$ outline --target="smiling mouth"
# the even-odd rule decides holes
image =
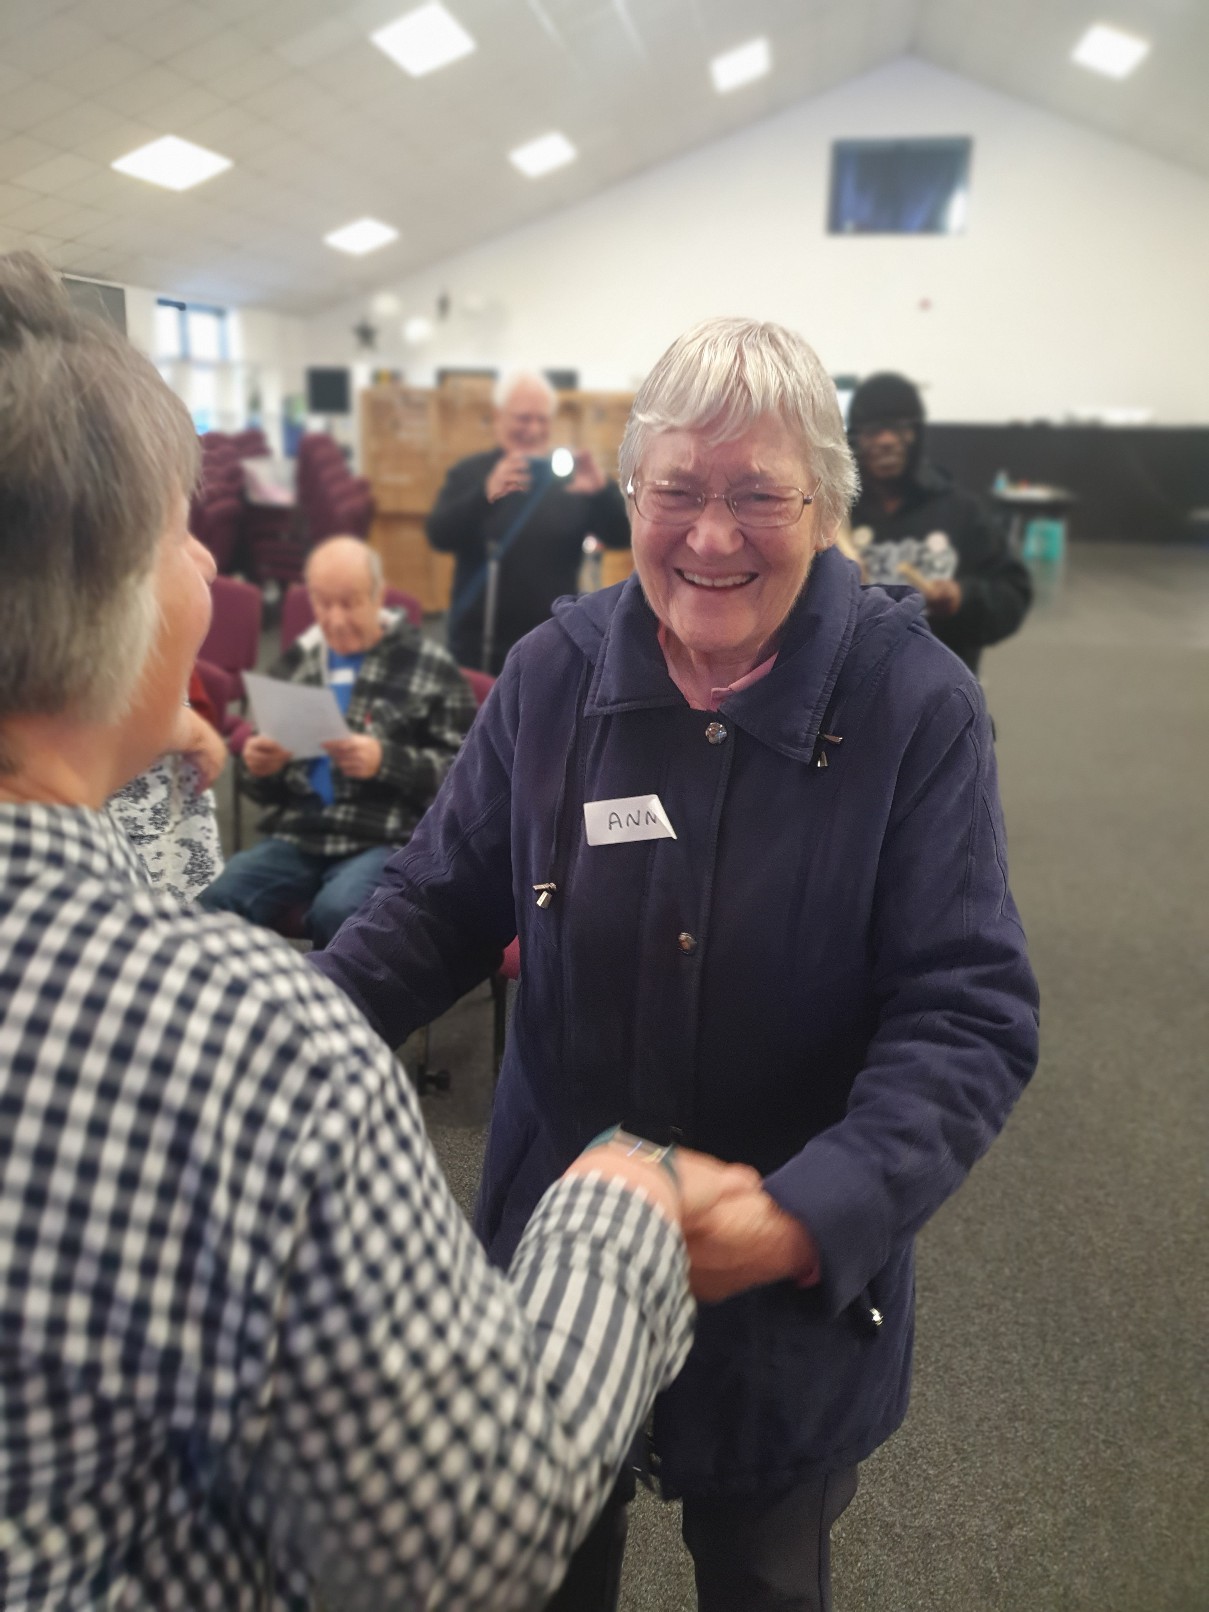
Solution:
[[[710,576],[678,569],[676,573],[680,578],[691,586],[717,590],[733,589],[745,586],[756,579],[757,573],[752,572],[732,574],[724,576]]]

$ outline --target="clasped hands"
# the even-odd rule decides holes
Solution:
[[[376,776],[382,765],[382,747],[380,741],[371,735],[351,735],[325,744],[323,748],[335,768],[346,776],[356,779],[366,779]],[[292,753],[266,736],[257,734],[249,739],[244,748],[242,758],[249,773],[255,777],[268,777],[281,771],[292,759]]]
[[[681,1146],[674,1154],[678,1191],[664,1167],[632,1160],[608,1148],[594,1148],[578,1158],[567,1173],[580,1176],[593,1170],[628,1181],[656,1199],[661,1209],[679,1223],[689,1252],[691,1291],[702,1302],[717,1302],[751,1288],[787,1279],[808,1287],[821,1279],[818,1246],[806,1227],[779,1207],[765,1189],[758,1171],[748,1165],[730,1164]]]

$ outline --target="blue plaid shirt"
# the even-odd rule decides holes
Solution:
[[[6,1609],[84,1607],[254,1609],[307,1606],[316,1590],[339,1609],[525,1607],[549,1593],[618,1469],[638,1420],[686,1357],[693,1314],[680,1235],[642,1198],[598,1179],[555,1185],[536,1214],[508,1276],[490,1269],[447,1190],[406,1078],[345,997],[286,946],[226,915],[202,915],[148,889],[133,851],[109,820],[82,809],[0,806],[0,1602]]]

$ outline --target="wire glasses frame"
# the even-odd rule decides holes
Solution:
[[[704,511],[708,502],[722,500],[739,525],[751,528],[773,528],[793,525],[799,520],[805,507],[813,504],[821,482],[810,493],[797,487],[779,486],[712,493],[663,481],[635,481],[631,479],[625,492],[632,497],[639,514],[649,520],[668,523],[693,519]]]

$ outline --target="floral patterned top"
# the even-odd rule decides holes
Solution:
[[[223,862],[213,791],[200,789],[196,766],[183,755],[168,752],[108,800],[107,811],[135,847],[153,886],[176,896],[180,901],[192,901],[222,872]]]

